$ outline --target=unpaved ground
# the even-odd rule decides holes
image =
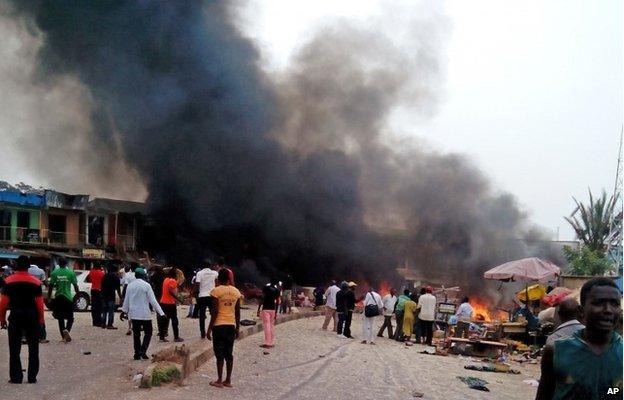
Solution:
[[[276,326],[277,346],[266,354],[258,346],[262,341],[262,334],[253,335],[236,343],[235,354],[234,389],[215,389],[208,384],[215,376],[214,360],[210,360],[188,379],[182,387],[171,386],[146,390],[134,388],[129,378],[146,366],[146,362],[132,361],[132,338],[125,335],[125,329],[111,331],[90,327],[90,314],[76,314],[77,322],[73,332],[74,341],[69,344],[60,343],[55,321],[47,314],[49,343],[41,346],[41,370],[38,384],[8,385],[8,356],[6,331],[0,332],[0,398],[29,399],[134,399],[181,400],[231,398],[244,400],[271,399],[413,399],[412,391],[424,392],[424,399],[498,399],[527,400],[535,398],[536,389],[523,383],[523,379],[540,376],[538,366],[513,364],[513,368],[522,371],[521,376],[463,370],[463,366],[471,362],[467,359],[450,356],[446,357],[418,354],[425,347],[416,345],[410,348],[387,339],[378,339],[376,346],[360,344],[358,340],[339,339],[332,333],[320,330],[321,318],[303,319]],[[198,340],[197,320],[184,319],[187,310],[180,307],[181,323],[181,335],[187,339]],[[489,382],[490,392],[480,392],[466,387],[456,376],[469,376],[481,377]],[[357,316],[354,320],[354,335],[360,338],[361,320]],[[167,345],[152,341],[151,351],[155,351]],[[254,318],[252,310],[244,310],[244,318]]]
[[[183,387],[171,387],[151,389],[143,392],[131,392],[126,398],[172,400],[230,398],[243,400],[272,399],[352,399],[356,400],[376,399],[413,399],[412,393],[416,391],[424,393],[424,399],[454,400],[473,399],[529,400],[535,397],[536,389],[523,383],[523,379],[539,377],[538,365],[523,366],[515,363],[512,368],[522,371],[520,375],[481,372],[464,370],[463,366],[473,362],[466,358],[434,356],[419,353],[425,347],[417,345],[408,348],[403,345],[387,339],[377,339],[377,346],[363,345],[357,340],[338,339],[334,334],[320,330],[321,317],[285,323],[276,327],[277,345],[266,355],[259,346],[262,342],[262,334],[254,335],[235,344],[235,368],[233,380],[234,388],[216,389],[207,384],[215,377],[214,360],[210,361],[188,379]],[[488,380],[490,392],[481,392],[468,388],[456,376],[473,376]],[[360,316],[354,319],[354,336],[361,337]]]
[[[90,313],[75,313],[75,322],[72,331],[72,342],[67,344],[60,341],[57,323],[52,317],[50,312],[46,312],[47,333],[50,343],[40,345],[40,371],[37,385],[26,384],[18,385],[8,384],[9,372],[7,330],[0,330],[0,399],[48,399],[52,400],[63,399],[81,399],[90,400],[121,399],[129,390],[135,390],[130,381],[131,377],[146,367],[149,361],[133,361],[132,336],[126,336],[127,322],[120,322],[118,312],[115,317],[115,324],[120,330],[108,330],[92,327]],[[199,341],[198,319],[185,319],[188,310],[186,306],[180,306],[177,311],[180,322],[180,335],[188,341]],[[171,345],[171,343],[159,343],[157,336],[153,336],[148,354]],[[255,309],[243,310],[242,318],[255,319]],[[22,346],[22,360],[24,370],[27,365],[27,346]],[[154,317],[154,335],[156,335],[156,322]],[[92,352],[88,356],[83,352]]]

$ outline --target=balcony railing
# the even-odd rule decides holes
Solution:
[[[36,229],[18,227],[6,226],[0,226],[0,242],[25,243],[41,243],[40,230]]]
[[[54,231],[47,229],[42,230],[38,229],[24,228],[8,226],[0,226],[0,242],[8,243],[27,244],[37,244],[56,245],[72,247],[75,246],[83,246],[85,243],[86,235],[82,234]]]
[[[82,234],[54,231],[47,229],[35,229],[6,226],[0,226],[0,243],[31,244],[39,244],[68,247],[83,247],[87,242],[86,234]],[[115,247],[130,250],[136,250],[136,236],[117,234],[114,243]],[[100,247],[104,247],[107,243],[103,243],[104,235],[99,243],[88,243]]]

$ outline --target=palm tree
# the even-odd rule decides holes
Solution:
[[[602,196],[595,201],[590,189],[589,194],[589,205],[586,205],[573,198],[577,206],[570,217],[564,217],[571,225],[582,244],[591,250],[604,254],[608,245],[607,241],[612,229],[613,215],[619,196],[618,192],[608,198],[606,191],[603,190]]]

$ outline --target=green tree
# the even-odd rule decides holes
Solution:
[[[584,247],[588,247],[591,251],[598,252],[603,255],[607,248],[607,239],[611,231],[611,225],[613,221],[613,215],[619,194],[608,197],[604,189],[601,197],[595,201],[590,189],[589,194],[589,205],[584,204],[575,199],[574,200],[577,206],[571,216],[565,218],[572,227]]]
[[[573,249],[568,246],[564,246],[564,254],[569,264],[569,272],[571,275],[592,276],[601,276],[608,272],[613,270],[615,266],[608,258],[606,258],[604,253],[596,250],[592,250],[587,246],[582,246],[578,249]]]

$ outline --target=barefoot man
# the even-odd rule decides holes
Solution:
[[[211,312],[210,322],[207,334],[207,338],[210,340],[212,334],[213,347],[217,365],[218,380],[209,383],[216,387],[232,387],[231,382],[231,376],[233,368],[233,348],[235,339],[238,338],[240,321],[240,302],[241,294],[235,287],[228,284],[230,276],[228,270],[224,268],[218,271],[218,279],[219,286],[215,287],[211,292],[213,308]],[[226,379],[222,380],[224,360],[226,364]]]

